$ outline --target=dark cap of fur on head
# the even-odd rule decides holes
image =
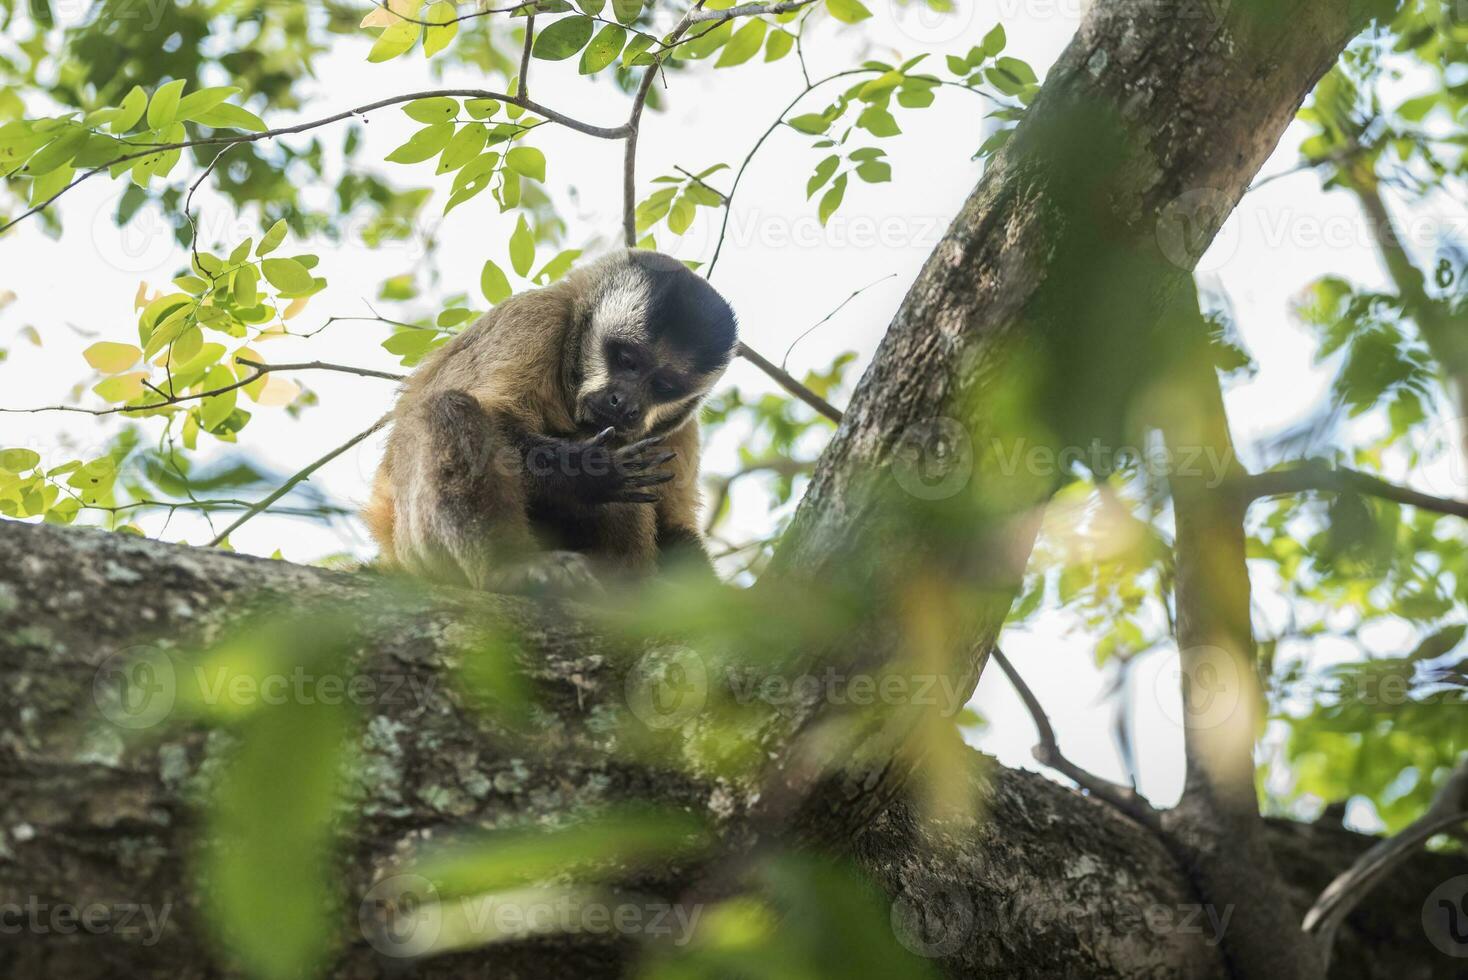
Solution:
[[[646,321],[660,338],[692,356],[697,370],[707,373],[718,371],[728,364],[737,341],[737,320],[730,305],[707,280],[691,271],[681,262],[661,253],[645,250],[631,250],[625,253],[627,262],[641,272],[647,288]]]

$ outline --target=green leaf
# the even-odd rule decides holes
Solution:
[[[142,350],[134,345],[105,341],[92,344],[82,354],[89,365],[105,374],[115,374],[128,370],[142,358]]]
[[[1006,73],[1024,85],[1037,83],[1038,79],[1032,68],[1024,61],[1010,57],[1002,57],[997,60],[995,66],[998,70]]]
[[[732,35],[715,64],[715,68],[735,66],[746,62],[759,52],[763,44],[768,26],[765,21],[757,18],[748,22]]]
[[[156,90],[147,108],[147,120],[149,128],[155,130],[163,129],[176,121],[181,94],[186,84],[186,79],[177,79],[163,85]]]
[[[900,135],[901,131],[890,112],[878,105],[870,105],[865,108],[858,117],[856,125],[879,137],[890,137]]]
[[[242,306],[254,306],[258,301],[257,287],[258,283],[258,275],[253,265],[244,265],[237,270],[234,277],[233,292],[236,303]]]
[[[87,131],[79,127],[69,126],[59,135],[32,156],[27,165],[27,171],[33,175],[46,174],[71,162],[84,145],[88,137]]]
[[[765,45],[764,61],[768,63],[780,60],[792,50],[794,45],[794,36],[786,31],[782,30],[777,30],[770,33]]]
[[[676,234],[681,235],[686,232],[693,222],[696,211],[695,205],[685,196],[679,196],[672,205],[669,212],[667,222],[669,229]]]
[[[576,0],[576,5],[585,13],[594,17],[601,14],[605,6],[605,0]]]
[[[491,260],[487,260],[482,270],[480,284],[482,294],[493,305],[498,305],[513,294],[506,275],[500,267]]]
[[[975,59],[970,55],[970,66],[975,67],[982,58],[994,57],[1003,51],[1007,43],[1007,38],[1005,29],[1002,23],[995,26],[991,31],[986,34],[978,48],[981,58]]]
[[[854,24],[871,16],[871,12],[858,0],[826,0],[826,5],[828,10],[834,18],[845,23]]]
[[[335,835],[353,811],[341,804],[356,720],[352,699],[338,696],[346,678],[346,645],[354,631],[344,615],[334,614],[294,621],[272,629],[256,627],[231,646],[214,652],[200,669],[200,679],[226,679],[229,691],[260,692],[251,698],[224,697],[224,710],[244,717],[232,727],[234,749],[221,758],[217,778],[211,781],[206,816],[202,826],[201,874],[208,883],[203,909],[218,935],[229,937],[229,948],[242,973],[265,980],[321,974],[331,945],[338,893],[333,860]],[[285,698],[267,697],[281,677],[302,678],[304,687]],[[208,694],[199,690],[192,697],[203,702]]]
[[[998,130],[990,135],[975,154],[975,158],[984,158],[991,155],[1008,142],[1014,131],[1012,128]]]
[[[801,132],[813,135],[824,134],[830,125],[830,120],[823,114],[809,113],[796,116],[786,121],[789,125]]]
[[[613,13],[616,20],[625,25],[632,24],[641,14],[643,7],[643,0],[612,0]]]
[[[426,58],[431,58],[445,48],[454,38],[458,32],[459,24],[455,19],[456,13],[453,4],[445,2],[436,2],[429,6],[421,19],[440,26],[425,28],[423,49]]]
[[[505,163],[512,170],[526,177],[539,181],[544,181],[546,172],[546,160],[542,151],[537,148],[528,146],[519,146],[509,149],[505,155]]]
[[[621,58],[623,66],[634,66],[652,63],[652,55],[646,53],[656,40],[652,36],[644,34],[638,34],[633,36],[622,53]]]
[[[0,452],[0,469],[13,473],[20,473],[30,471],[39,465],[41,457],[35,451],[28,449],[9,449]]]
[[[552,61],[563,60],[573,56],[583,48],[591,38],[595,24],[590,17],[578,14],[554,21],[536,35],[531,54],[538,59]]]
[[[262,260],[261,266],[266,279],[285,296],[309,292],[313,286],[313,279],[308,269],[293,258],[271,258]]]
[[[199,114],[194,121],[211,128],[230,128],[253,132],[264,132],[267,128],[263,120],[252,112],[241,107],[226,102],[218,105],[204,113]]]
[[[479,155],[484,148],[487,136],[487,129],[483,123],[476,122],[465,125],[451,138],[443,152],[436,172],[442,174],[458,169]]]
[[[408,164],[422,162],[442,152],[455,132],[455,124],[451,122],[443,122],[430,125],[418,131],[407,141],[385,157],[388,162]]]
[[[828,182],[839,166],[840,158],[836,155],[831,155],[819,162],[807,184],[807,199]]]
[[[523,277],[528,274],[534,261],[535,251],[534,237],[523,214],[519,216],[516,228],[509,241],[509,251],[512,267],[519,276]]]
[[[455,99],[447,97],[429,97],[408,102],[402,108],[404,113],[416,121],[427,124],[440,123],[454,119],[458,111],[458,104]]]
[[[146,92],[139,86],[135,84],[121,102],[118,115],[113,118],[109,126],[112,133],[124,133],[133,128],[142,117],[148,102]]]
[[[871,161],[857,165],[856,172],[859,178],[868,183],[877,183],[891,181],[891,167],[889,163],[878,161]]]
[[[847,184],[847,174],[840,174],[835,180],[830,189],[826,191],[818,205],[818,216],[820,223],[824,226],[839,207],[842,202]]]
[[[236,86],[218,86],[197,90],[182,98],[178,104],[176,115],[178,121],[194,120],[241,90]]]
[[[93,387],[92,391],[108,403],[126,403],[138,397],[144,391],[142,382],[146,375],[145,371],[114,376],[106,379]]]
[[[492,117],[501,108],[501,102],[491,99],[468,99],[463,107],[474,120],[481,120]]]
[[[382,342],[382,347],[388,352],[403,358],[416,359],[426,353],[437,337],[433,330],[403,329],[393,334]]]
[[[581,254],[581,249],[567,249],[559,253],[542,267],[533,278],[535,282],[545,285],[558,280],[568,272],[574,262]]]
[[[601,29],[582,54],[579,65],[579,73],[584,74],[594,74],[605,68],[614,61],[622,49],[626,40],[626,31],[623,27],[613,24],[608,24]]]
[[[400,20],[387,27],[377,39],[369,53],[367,61],[374,63],[378,63],[393,59],[407,52],[416,42],[422,30],[421,24]]]
[[[255,251],[256,257],[262,257],[277,248],[283,241],[288,230],[286,219],[278,219],[268,230],[262,238]]]

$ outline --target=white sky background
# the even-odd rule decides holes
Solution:
[[[738,310],[744,340],[777,362],[793,338],[824,317],[854,290],[896,273],[855,300],[798,346],[789,364],[797,375],[847,349],[859,351],[864,366],[914,276],[982,171],[971,155],[987,133],[973,95],[942,89],[932,109],[897,113],[905,135],[883,142],[894,169],[890,184],[851,183],[839,215],[822,230],[803,186],[821,152],[788,128],[773,135],[742,183],[715,282]],[[1345,193],[1323,194],[1313,173],[1282,178],[1247,196],[1201,267],[1202,281],[1225,289],[1261,372],[1228,393],[1234,435],[1243,448],[1311,414],[1324,398],[1330,375],[1312,364],[1316,341],[1288,316],[1289,299],[1314,278],[1330,272],[1366,284],[1384,284],[1365,223]],[[161,289],[187,258],[145,210],[127,233],[114,228],[110,219],[124,184],[97,178],[62,198],[63,236],[57,241],[41,236],[36,223],[0,240],[0,292],[13,289],[18,299],[0,317],[0,346],[11,347],[11,359],[0,366],[0,405],[56,404],[89,373],[80,352],[96,339],[135,340],[133,297],[141,279]],[[645,115],[639,155],[640,196],[658,174],[738,161],[802,84],[794,55],[771,67],[756,60],[728,71],[706,65],[670,75],[669,112]],[[868,56],[892,59],[923,53],[965,53],[998,19],[1007,27],[1010,54],[1030,61],[1042,78],[1080,22],[1081,0],[996,0],[939,19],[917,4],[873,0],[874,19],[848,30],[827,19],[806,34],[812,77],[853,66]],[[1098,701],[1107,681],[1092,665],[1092,640],[1052,613],[1004,638],[1006,649],[1048,709],[1065,752],[1079,765],[1116,780],[1123,776],[1110,731],[1110,709]],[[257,409],[238,447],[287,475],[349,438],[390,406],[392,384],[336,374],[298,375],[323,402],[297,423],[278,409]],[[619,238],[622,145],[546,126],[533,139],[549,157],[548,183],[570,225],[569,246],[603,247]],[[318,63],[314,96],[299,117],[269,116],[277,126],[418,88],[496,86],[461,70],[434,82],[419,51],[381,66],[365,62],[366,43],[341,42]],[[1158,652],[1134,671],[1134,738],[1144,792],[1163,803],[1176,798],[1183,768],[1174,656]],[[289,240],[284,254],[315,251],[329,286],[292,325],[307,330],[333,315],[360,315],[383,278],[412,270],[424,260],[421,248],[389,243],[375,252],[350,236],[343,243]],[[516,215],[500,215],[487,192],[434,226],[443,292],[478,294],[479,269],[487,256],[508,268],[504,249]],[[237,550],[307,561],[342,550],[370,556],[372,547],[355,521],[328,527],[263,515],[232,536]],[[0,417],[0,445],[34,447],[53,465],[99,448],[117,421],[54,414]],[[574,61],[531,63],[534,98],[588,121],[611,125],[625,118],[628,97],[607,82],[590,82],[577,74]],[[379,349],[386,327],[346,321],[310,341],[282,340],[260,346],[267,361],[325,360],[396,371],[396,359]],[[974,742],[1006,764],[1033,768],[1031,722],[998,670],[989,670],[974,703],[991,724]],[[363,502],[381,444],[374,439],[319,471],[311,483],[347,503]],[[196,198],[205,245],[230,245],[261,231],[257,215],[235,215],[224,200],[202,188]],[[359,160],[379,160],[418,127],[395,108],[372,114]],[[450,180],[432,176],[432,165],[376,165],[395,185],[435,187],[424,213],[431,219],[442,209]],[[735,495],[736,527],[756,534],[769,520],[765,492],[748,480]],[[676,245],[662,231],[659,244],[683,258],[708,258],[716,229],[702,208],[696,226]],[[200,543],[210,535],[200,517],[175,515],[167,537]],[[737,361],[725,381],[753,392],[775,389],[759,371]],[[1262,172],[1267,175],[1294,167],[1300,133],[1295,126]],[[1419,248],[1464,214],[1457,208],[1428,217],[1427,235],[1408,236]],[[736,447],[721,443],[711,447],[709,466],[727,470]],[[24,325],[35,325],[45,340],[40,350],[14,338]],[[840,88],[837,82],[803,102],[804,112],[820,108]],[[1447,492],[1427,474],[1422,489]],[[139,522],[156,534],[161,516]],[[710,180],[727,189],[731,171]],[[307,192],[320,202],[330,187]],[[173,179],[193,180],[182,165]]]

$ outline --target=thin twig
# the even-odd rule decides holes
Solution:
[[[1071,763],[1060,751],[1055,733],[1039,701],[1001,650],[996,645],[991,654],[1016,691],[1031,716],[1036,728],[1039,742],[1033,749],[1034,756],[1038,762],[1061,773],[1092,795],[1110,804],[1145,827],[1157,831],[1161,829],[1161,818],[1159,812],[1132,788],[1106,780]]]
[[[803,332],[792,341],[782,358],[781,366],[783,370],[788,363],[788,359],[796,346],[810,334],[830,320],[846,306],[864,292],[889,279],[896,277],[896,273],[891,273],[855,290],[819,321]]]
[[[770,472],[785,476],[792,476],[808,473],[813,469],[814,463],[785,457],[774,457],[749,464],[727,475],[713,479],[709,483],[713,498],[708,508],[704,531],[706,537],[710,536],[719,521],[721,511],[734,483],[744,477],[759,473]]]
[[[440,22],[432,22],[418,19],[399,13],[391,8],[386,0],[378,0],[377,5],[386,10],[399,20],[425,27],[442,27],[476,18],[499,14],[512,14],[523,9],[536,7],[542,0],[530,0],[507,7],[484,9],[456,16],[448,20]]]
[[[381,428],[391,418],[389,414],[383,416],[368,428],[296,473],[269,495],[251,506],[243,514],[207,543],[206,547],[215,547],[225,541],[232,532],[254,517],[263,512],[322,467],[363,441]]]
[[[716,188],[709,184],[703,179],[680,166],[675,165],[674,169],[688,177],[693,181],[718,196],[723,203],[727,204],[728,200],[727,196]]]
[[[1301,930],[1314,936],[1328,965],[1336,932],[1345,918],[1374,887],[1387,877],[1430,838],[1468,820],[1468,754],[1464,754],[1425,812],[1395,836],[1382,840],[1357,858],[1350,868],[1335,879],[1323,890],[1304,918]]]
[[[1438,497],[1393,484],[1375,476],[1345,468],[1328,466],[1315,461],[1293,468],[1274,470],[1252,475],[1241,482],[1240,489],[1246,502],[1266,497],[1297,493],[1313,490],[1338,493],[1351,492],[1372,496],[1429,511],[1468,519],[1468,502]]]

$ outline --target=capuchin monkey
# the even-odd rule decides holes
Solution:
[[[363,515],[386,564],[434,580],[494,591],[573,594],[600,591],[599,579],[641,577],[667,566],[690,563],[712,577],[712,566],[698,528],[698,404],[726,369],[736,347],[736,319],[730,306],[708,282],[668,256],[651,251],[621,250],[568,274],[561,282],[505,300],[425,361],[406,379],[392,414],[387,447]]]

